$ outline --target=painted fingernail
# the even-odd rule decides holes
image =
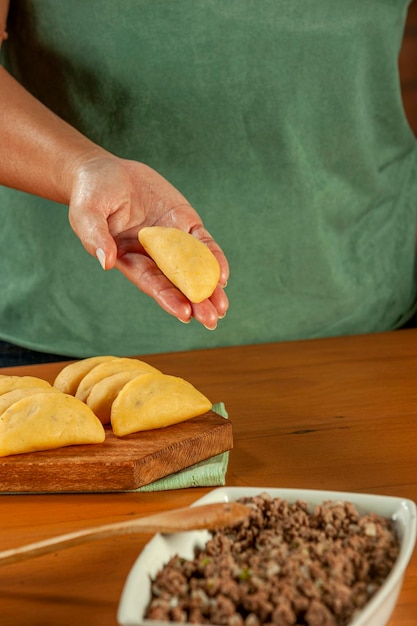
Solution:
[[[100,264],[105,271],[106,268],[106,259],[104,251],[100,248],[97,248],[96,251],[96,256]]]

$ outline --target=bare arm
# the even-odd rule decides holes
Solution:
[[[71,167],[78,159],[104,151],[84,137],[49,110],[18,83],[4,68],[0,67],[0,128],[3,154],[7,154],[7,158],[0,159],[0,184],[18,189],[69,205],[71,190]],[[9,0],[0,0],[0,45],[7,37],[6,27],[9,4]]]
[[[11,187],[69,205],[74,172],[78,163],[83,160],[107,153],[49,110],[20,85],[4,68],[0,67],[0,125],[3,153],[7,155],[7,159],[0,159],[0,184]]]

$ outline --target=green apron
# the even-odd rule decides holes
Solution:
[[[186,326],[166,313],[115,270],[103,272],[97,260],[88,255],[68,225],[67,207],[0,187],[0,337],[25,347],[80,357],[101,353],[136,354],[378,331],[396,327],[413,313],[416,299],[415,243],[417,196],[417,145],[402,108],[397,62],[409,0],[98,0],[12,0],[7,39],[2,50],[4,66],[43,102],[98,143],[117,155],[146,162],[167,178],[188,198],[229,258],[231,273],[227,290],[231,309],[213,333],[193,321]]]

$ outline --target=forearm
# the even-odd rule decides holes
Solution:
[[[4,68],[0,67],[0,184],[66,204],[69,203],[74,174],[81,163],[106,152],[53,113],[23,88]]]

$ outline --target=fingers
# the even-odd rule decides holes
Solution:
[[[196,237],[206,244],[218,261],[220,268],[220,275],[219,284],[221,287],[225,287],[229,278],[229,264],[221,248],[201,223],[199,223],[189,231],[192,235]]]
[[[210,298],[210,301],[214,307],[217,312],[218,319],[222,319],[226,314],[228,310],[229,306],[229,301],[227,296],[223,288],[219,284]]]
[[[129,253],[117,259],[115,266],[124,276],[132,282],[143,292],[156,300],[161,308],[181,321],[187,324],[190,320],[192,315],[192,309],[191,305],[184,295],[175,288],[172,284],[160,271],[152,260],[147,256],[135,253]]]
[[[138,240],[136,228],[124,233],[114,239],[111,235],[107,221],[99,211],[92,209],[86,210],[77,205],[73,205],[70,209],[70,221],[73,229],[79,237],[87,251],[98,259],[103,269],[107,270],[115,267],[129,280],[145,293],[156,300],[161,308],[184,323],[188,323],[193,317],[208,329],[213,330],[217,327],[218,322],[225,314],[229,305],[227,297],[222,286],[226,283],[229,273],[228,265],[223,253],[201,224],[193,229],[193,235],[201,239],[213,252],[218,260],[221,270],[220,282],[210,299],[198,304],[193,304],[164,276],[151,258],[146,255]]]
[[[229,301],[222,287],[219,285],[215,290],[213,294],[209,299],[197,304],[192,304],[192,316],[197,321],[204,325],[209,330],[216,330],[219,320],[225,317],[227,311],[229,306]]]
[[[162,274],[153,261],[147,256],[135,253],[129,253],[117,259],[115,266],[121,272],[142,291],[154,299],[161,308],[184,323],[188,323],[193,318],[210,330],[214,330],[217,326],[219,319],[224,316],[228,308],[228,298],[221,287],[217,287],[212,297],[198,304],[193,304]]]
[[[107,270],[114,267],[143,292],[153,298],[163,310],[186,324],[193,318],[210,330],[214,330],[217,326],[219,319],[223,318],[229,308],[229,302],[221,283],[228,278],[228,264],[223,262],[223,270],[219,284],[210,298],[198,304],[192,304],[169,280],[160,270],[152,259],[146,255],[140,245],[136,236],[127,238],[120,244],[112,238],[107,228],[107,223],[103,228],[98,221],[94,222],[90,213],[88,228],[85,221],[81,239],[87,251],[96,257],[103,269]],[[221,252],[218,258],[220,264],[224,256]]]

